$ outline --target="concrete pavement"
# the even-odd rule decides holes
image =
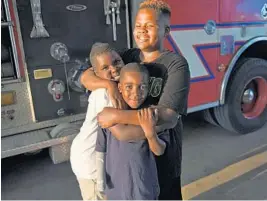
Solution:
[[[246,135],[240,135],[228,132],[220,128],[208,124],[200,120],[197,115],[190,115],[185,121],[185,127],[183,147],[183,167],[182,182],[184,199],[215,199],[219,200],[232,199],[267,199],[267,151],[267,125],[257,132]],[[29,200],[33,199],[52,200],[73,200],[81,199],[77,181],[71,170],[69,162],[53,165],[46,150],[35,156],[26,156],[22,155],[2,160],[2,199],[25,199]]]

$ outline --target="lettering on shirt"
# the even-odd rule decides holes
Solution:
[[[162,88],[163,84],[163,80],[162,78],[150,77],[149,86],[150,86],[149,89],[149,95],[155,98],[158,97],[161,93]]]

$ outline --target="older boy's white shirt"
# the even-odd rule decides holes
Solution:
[[[97,114],[102,111],[104,107],[113,107],[107,93],[107,89],[97,89],[90,94],[88,101],[89,103],[85,120],[81,128],[79,133],[73,141],[71,148],[70,160],[72,169],[74,173],[78,178],[91,179],[96,179],[96,162],[95,147],[97,136],[97,131],[99,127],[97,121]]]

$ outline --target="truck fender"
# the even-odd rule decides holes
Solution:
[[[224,77],[222,81],[221,89],[220,94],[220,105],[222,105],[225,103],[225,99],[227,86],[230,76],[233,71],[235,67],[237,62],[241,56],[245,51],[246,50],[252,45],[257,42],[263,41],[267,41],[267,36],[259,36],[261,37],[257,37],[253,38],[245,43],[236,53],[232,59],[228,67]]]

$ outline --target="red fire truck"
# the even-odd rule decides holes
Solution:
[[[78,132],[85,116],[88,96],[79,81],[82,67],[87,67],[87,58],[92,44],[97,41],[109,43],[119,49],[134,47],[132,35],[134,20],[140,0],[99,0],[95,1],[81,0],[2,0],[1,31],[2,35],[1,46],[1,116],[2,158],[38,150],[49,147],[50,154],[55,164],[68,159],[69,149],[72,140]],[[191,72],[191,84],[188,113],[202,111],[207,121],[231,131],[243,134],[254,131],[262,127],[267,120],[267,0],[167,0],[172,9],[171,26],[171,32],[165,43],[166,48],[185,56],[189,63]]]

